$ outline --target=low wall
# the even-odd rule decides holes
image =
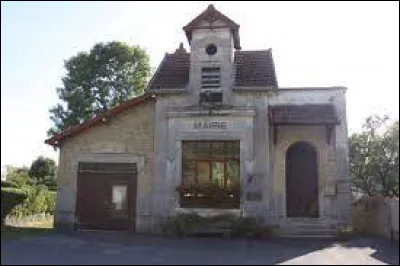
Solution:
[[[371,197],[365,196],[352,202],[351,207],[351,224],[354,229],[364,234],[385,237],[398,240],[399,224],[399,199],[397,198]]]
[[[399,241],[399,198],[393,198],[395,199],[391,199],[389,203],[391,218],[391,222],[392,236],[395,240]]]

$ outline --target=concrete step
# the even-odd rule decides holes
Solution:
[[[335,221],[327,220],[321,220],[313,219],[315,220],[309,219],[284,219],[279,222],[282,224],[320,224],[322,225],[333,224],[337,223]]]
[[[324,228],[279,228],[279,231],[283,232],[304,233],[334,233],[338,232],[334,229]]]
[[[280,231],[279,235],[282,237],[286,237],[303,238],[334,238],[337,236],[337,232],[333,230],[329,231],[324,231],[320,230],[316,231],[307,231],[301,230],[303,231]]]
[[[337,234],[337,226],[333,224],[325,222],[311,222],[297,221],[295,222],[289,222],[281,223],[279,227],[279,233],[282,237],[305,238],[335,238]]]
[[[286,230],[337,230],[337,227],[333,226],[328,226],[310,225],[292,225],[282,226],[283,225],[279,226],[279,229]]]
[[[335,221],[331,220],[323,220],[312,218],[288,218],[283,220],[279,224],[279,233],[282,237],[297,238],[335,238],[337,235],[337,229],[338,227]]]
[[[319,235],[315,234],[311,235],[291,235],[287,234],[285,235],[280,235],[281,238],[285,238],[302,239],[334,239],[338,237],[335,235]]]
[[[311,228],[320,229],[335,229],[337,228],[337,224],[334,223],[329,221],[282,221],[279,225],[280,228],[303,228],[307,229],[308,228],[313,229]]]

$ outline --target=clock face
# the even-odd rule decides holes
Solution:
[[[208,45],[207,45],[206,49],[206,53],[209,55],[213,55],[217,52],[217,48],[214,44],[210,44]]]

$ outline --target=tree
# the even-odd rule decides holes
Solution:
[[[34,182],[30,178],[28,173],[29,169],[29,168],[25,166],[21,167],[15,167],[7,164],[6,169],[6,180],[16,184],[18,187],[22,187],[28,185],[32,185]]]
[[[46,184],[47,183],[52,186],[54,185],[56,176],[56,172],[57,168],[54,160],[50,158],[46,158],[42,156],[40,156],[35,160],[33,161],[30,168],[28,173],[30,178],[36,180],[36,184]]]
[[[370,196],[382,195],[383,196],[399,196],[399,122],[397,121],[388,126],[389,120],[387,116],[382,117],[376,116],[367,118],[363,126],[363,131],[360,133],[351,134],[349,141],[350,171],[353,185],[357,191],[364,193]]]
[[[137,46],[131,46],[117,41],[113,41],[108,43],[96,43],[89,53],[81,52],[71,58],[64,63],[67,73],[62,79],[63,86],[56,89],[59,98],[62,102],[50,109],[50,119],[54,122],[54,126],[48,131],[48,135],[51,136],[64,130],[69,127],[77,125],[101,112],[106,110],[125,101],[129,98],[143,93],[150,73],[149,57],[143,49]]]

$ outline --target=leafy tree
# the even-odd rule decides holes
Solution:
[[[367,118],[363,126],[363,131],[360,133],[351,134],[349,141],[350,171],[352,182],[357,191],[364,193],[371,196],[379,195],[388,196],[399,196],[399,122],[397,121],[388,126],[389,120],[387,116],[382,117],[376,116]]]
[[[33,161],[30,168],[28,173],[30,177],[30,178],[35,179],[37,184],[45,184],[46,182],[51,183],[52,183],[51,179],[55,181],[56,172],[57,168],[54,160],[50,158],[46,158],[42,156],[40,156],[35,160]]]
[[[142,94],[144,91],[150,72],[149,58],[145,50],[137,46],[131,46],[117,41],[113,41],[108,43],[96,43],[89,53],[81,52],[71,58],[64,63],[67,73],[62,79],[63,86],[57,89],[57,93],[59,98],[62,102],[50,109],[50,119],[54,122],[54,126],[48,131],[48,135],[51,136],[71,126],[77,125],[103,111],[108,109],[125,101],[132,96]]]
[[[43,185],[44,185],[50,190],[57,190],[57,184],[56,177],[55,175],[53,176],[46,176],[43,180]]]
[[[42,156],[40,156],[35,160],[33,161],[30,168],[28,174],[32,177],[38,177],[43,178],[46,176],[51,175],[55,175],[56,167],[55,162],[54,160],[50,158],[46,158]]]
[[[34,180],[30,179],[28,172],[29,168],[25,166],[21,167],[15,167],[7,164],[6,169],[6,180],[14,183],[19,187],[21,187],[34,184]]]

